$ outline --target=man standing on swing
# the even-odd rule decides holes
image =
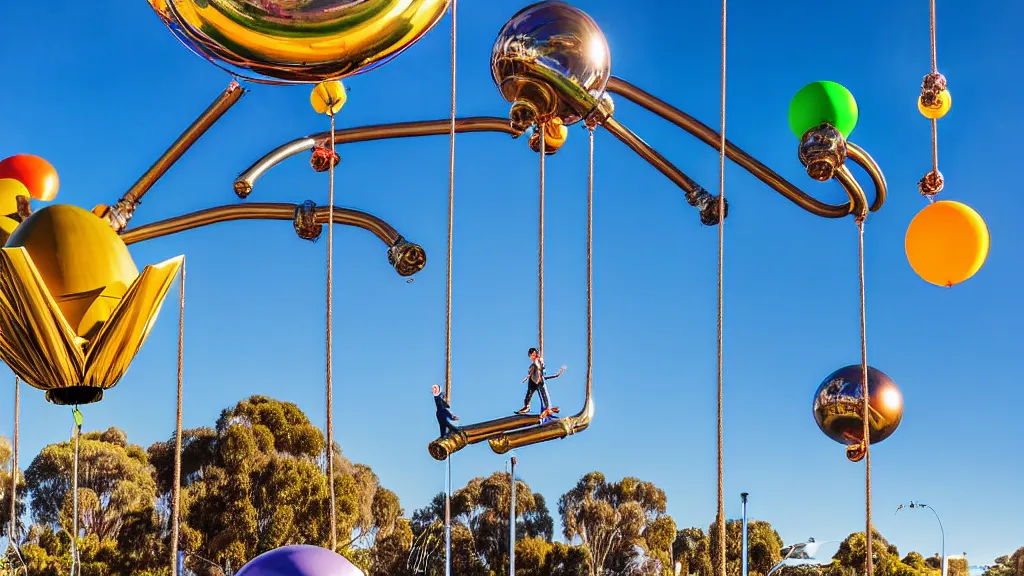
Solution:
[[[531,409],[531,400],[534,393],[539,392],[542,404],[542,410],[541,419],[545,418],[560,411],[557,406],[551,406],[546,386],[546,380],[558,378],[564,373],[566,366],[562,366],[556,374],[548,376],[544,374],[545,369],[544,360],[539,355],[539,351],[535,348],[529,348],[528,355],[531,361],[527,377],[523,379],[520,383],[529,383],[523,406],[516,414],[528,414]]]

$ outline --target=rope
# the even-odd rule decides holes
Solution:
[[[451,84],[449,148],[449,175],[448,208],[446,291],[446,332],[445,355],[445,400],[451,402],[452,330],[452,276],[454,204],[455,154],[457,87],[456,79],[457,47],[457,0],[451,0],[451,43],[450,62]],[[451,572],[451,453],[446,455],[446,480],[444,517],[445,533],[445,575],[450,576]]]
[[[183,417],[183,351],[186,270],[184,259],[180,270],[179,285],[179,310],[178,333],[177,366],[176,417],[174,473],[174,482],[172,496],[171,540],[171,576],[178,574],[178,554],[180,523],[181,462]]]
[[[14,418],[14,423],[13,442],[11,492],[9,534],[9,541],[12,546],[16,546],[17,522],[16,494],[17,490],[19,444],[20,406],[20,379],[17,375],[15,379]]]
[[[446,334],[445,357],[445,398],[447,402],[451,402],[452,345],[451,341],[452,311],[452,277],[454,206],[456,111],[456,8],[457,0],[452,0],[451,15],[451,53],[450,58],[451,82],[449,164],[448,217],[447,246],[446,297]]]
[[[327,254],[326,289],[326,407],[327,415],[326,419],[327,437],[327,472],[330,496],[330,525],[331,531],[330,540],[332,552],[337,550],[337,543],[336,492],[333,469],[334,459],[333,446],[334,442],[333,419],[333,336],[332,332],[333,316],[333,229],[335,174],[335,161],[329,164],[328,235]],[[331,128],[331,157],[336,158],[335,128],[336,126],[334,113],[330,112]]]
[[[71,537],[71,564],[70,575],[73,576],[80,572],[80,562],[78,548],[78,519],[79,515],[78,498],[78,474],[80,451],[80,439],[81,427],[76,423],[73,432],[74,447],[73,470],[72,486],[73,494],[73,508],[72,512],[73,518],[73,527]]]
[[[933,74],[938,73],[937,66],[936,18],[936,0],[930,0],[930,38],[931,60],[931,70]],[[931,119],[932,168],[934,173],[939,174],[938,160],[937,125],[937,119]],[[934,202],[934,195],[927,195],[929,202]]]
[[[545,219],[545,170],[546,140],[545,127],[542,123],[536,127],[540,135],[539,188],[539,221],[538,244],[538,353],[543,358],[544,350],[544,241]]]
[[[869,402],[867,348],[865,275],[864,256],[864,219],[859,217],[857,221],[859,241],[859,274],[860,308],[861,354],[863,409],[862,419],[865,456],[865,491],[866,513],[866,556],[867,576],[873,576],[871,501],[871,468],[870,451]]]
[[[723,357],[724,351],[723,277],[724,267],[724,241],[726,130],[726,64],[727,0],[722,0],[721,13],[721,86],[719,184],[718,213],[718,266],[717,289],[717,529],[719,546],[716,560],[718,576],[726,576],[726,558],[725,549],[726,535],[724,501],[724,448],[723,425],[724,367]]]
[[[594,142],[595,134],[594,127],[589,127],[589,154],[588,177],[587,206],[587,253],[586,257],[587,269],[587,352],[586,395],[590,397],[592,390],[593,344],[593,302],[592,298],[593,290],[593,204],[594,176]]]

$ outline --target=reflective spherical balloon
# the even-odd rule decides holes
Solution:
[[[832,373],[821,383],[814,396],[813,409],[815,420],[819,428],[831,439],[851,447],[848,454],[852,460],[859,460],[857,446],[863,441],[863,419],[862,368],[859,364],[844,367]],[[868,371],[868,381],[870,420],[869,425],[871,445],[880,442],[890,436],[899,426],[903,412],[903,399],[900,390],[886,374],[869,366]]]
[[[305,545],[294,545],[280,548],[267,552],[250,561],[238,572],[236,576],[364,576],[362,571],[341,555],[323,548]]]
[[[502,94],[513,106],[513,126],[523,130],[534,122],[544,122],[557,116],[564,125],[575,124],[592,111],[594,102],[603,96],[610,74],[610,50],[605,36],[593,19],[579,9],[560,1],[545,1],[527,7],[515,14],[499,33],[492,51],[491,63],[492,77]],[[591,109],[579,109],[585,99]],[[581,93],[590,97],[581,99],[572,95]]]
[[[257,82],[276,83],[316,83],[324,80],[344,78],[382,65],[416,42],[442,18],[451,0],[147,0],[176,37],[193,51],[234,74]]]

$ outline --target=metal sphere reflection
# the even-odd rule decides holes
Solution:
[[[441,19],[449,6],[450,0],[147,0],[163,22],[179,40],[193,51],[237,76],[264,83],[314,83],[351,76],[384,64],[417,41]]]
[[[850,365],[835,371],[822,382],[814,396],[813,409],[815,420],[819,428],[832,440],[851,447],[850,454],[851,460],[859,460],[858,453],[862,458],[862,451],[858,446],[863,442],[863,423],[862,366]],[[869,365],[868,374],[869,409],[871,416],[869,424],[871,445],[887,439],[899,426],[903,413],[903,399],[899,387],[885,374]]]
[[[526,7],[512,17],[499,33],[492,50],[491,64],[492,78],[504,97],[513,104],[511,116],[513,128],[521,133],[534,123],[543,123],[556,117],[566,126],[576,123],[591,113],[603,95],[610,75],[610,51],[607,40],[595,21],[582,11],[564,2],[549,0]]]

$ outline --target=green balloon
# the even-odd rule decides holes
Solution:
[[[809,130],[826,121],[835,128],[847,139],[858,122],[858,108],[855,98],[849,90],[836,82],[826,81],[817,81],[804,86],[793,98],[789,107],[788,116],[790,128],[799,139]]]

